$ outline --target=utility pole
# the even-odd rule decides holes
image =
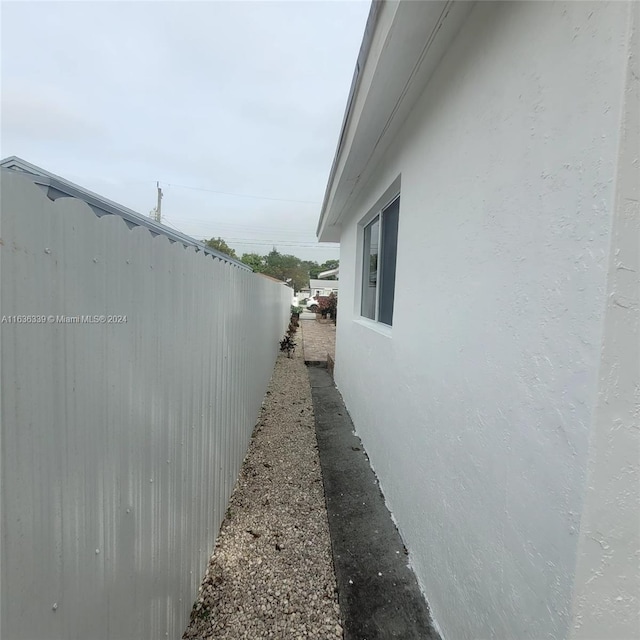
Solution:
[[[156,222],[161,223],[162,219],[161,212],[161,204],[162,198],[163,196],[162,191],[159,185],[159,182],[157,182],[157,197],[156,218]]]
[[[162,220],[161,211],[161,202],[163,195],[162,191],[159,185],[159,182],[157,182],[157,205],[150,213],[149,217],[153,219],[157,223],[161,224]]]

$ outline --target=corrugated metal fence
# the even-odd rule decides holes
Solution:
[[[120,216],[96,217],[83,202],[66,198],[53,202],[22,176],[2,175],[0,295],[1,335],[1,597],[2,640],[92,640],[180,638],[258,415],[289,313],[290,289],[139,227],[130,228]],[[33,317],[22,322],[11,316]]]

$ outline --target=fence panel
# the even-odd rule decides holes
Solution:
[[[86,204],[69,198],[49,201],[39,188],[17,174],[2,172],[0,269],[1,427],[1,635],[4,640],[94,640],[179,638],[185,626],[267,387],[289,312],[290,289],[139,227],[131,227],[119,216],[96,217]],[[11,316],[46,318],[44,322],[20,322]],[[105,323],[99,316],[116,316]]]

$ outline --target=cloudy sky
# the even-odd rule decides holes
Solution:
[[[157,179],[164,191],[163,222],[199,239],[221,236],[239,252],[267,253],[274,244],[281,252],[319,261],[338,257],[337,245],[317,245],[315,230],[369,8],[369,0],[282,1],[224,1],[190,2],[2,2],[1,31],[1,157],[16,155],[146,215],[155,205]]]

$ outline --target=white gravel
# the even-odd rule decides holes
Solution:
[[[284,640],[342,638],[325,503],[316,441],[309,379],[300,349],[296,355],[290,359],[283,355],[278,358],[260,418],[257,425],[202,585],[191,615],[191,623],[183,635],[184,639],[202,638],[259,640],[265,638]]]

